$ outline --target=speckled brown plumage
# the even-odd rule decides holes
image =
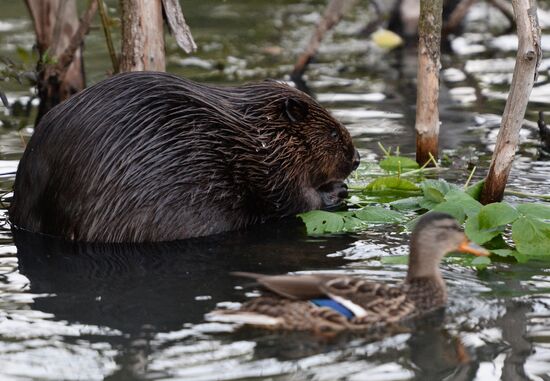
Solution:
[[[211,320],[225,321],[248,324],[271,329],[296,330],[307,330],[319,333],[362,330],[398,323],[421,316],[444,306],[447,300],[447,294],[445,284],[438,267],[441,260],[446,253],[457,250],[478,255],[488,255],[487,251],[469,242],[457,223],[451,216],[441,213],[430,213],[420,219],[411,236],[411,249],[408,273],[404,282],[394,285],[384,284],[353,276],[329,274],[281,275],[272,276],[247,273],[235,274],[255,279],[268,293],[264,295],[247,301],[237,310],[217,310],[206,316]],[[321,298],[333,301],[353,312],[351,319],[331,307],[318,306],[310,301]]]

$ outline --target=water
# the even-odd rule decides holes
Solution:
[[[496,263],[483,273],[458,265],[452,258],[442,265],[451,300],[441,323],[427,321],[416,330],[382,337],[349,336],[328,342],[307,334],[283,334],[253,330],[234,331],[227,325],[206,323],[202,316],[218,304],[244,301],[252,290],[242,288],[246,282],[227,275],[232,270],[263,272],[322,271],[352,273],[387,282],[397,282],[404,277],[405,266],[381,264],[381,256],[406,254],[408,235],[400,227],[375,228],[363,233],[308,238],[295,220],[199,240],[153,245],[73,245],[66,242],[22,234],[15,245],[3,211],[0,235],[0,379],[5,380],[305,380],[550,380],[550,266],[546,263]],[[410,154],[414,148],[415,49],[388,54],[355,34],[368,20],[367,10],[359,6],[324,43],[319,56],[308,72],[308,83],[320,101],[347,125],[366,163],[381,158],[378,142]],[[181,4],[201,50],[194,57],[186,57],[169,39],[169,71],[203,82],[236,84],[267,77],[285,79],[323,9],[324,1],[202,1]],[[482,178],[492,151],[512,70],[516,39],[511,35],[495,36],[503,28],[498,13],[481,3],[470,16],[466,33],[452,42],[455,54],[443,57],[441,113],[441,146],[454,167],[440,175],[458,184],[465,182],[471,165],[479,165],[475,178]],[[536,112],[550,109],[548,78],[549,57],[544,55],[538,85],[534,90],[509,188],[530,193],[546,193],[550,182],[550,165],[539,153]],[[21,111],[15,118],[2,109],[0,132],[0,189],[9,191],[23,144],[32,132],[30,120]],[[18,59],[17,48],[30,50],[34,37],[22,3],[1,0],[0,53]],[[86,40],[86,64],[89,83],[99,81],[110,68],[100,29],[95,28]],[[1,83],[10,101],[29,102],[30,90],[11,81]],[[538,14],[544,29],[550,27],[550,12]],[[550,35],[543,35],[543,49],[548,43]],[[353,180],[364,184],[368,177]],[[510,203],[520,199],[506,196]]]

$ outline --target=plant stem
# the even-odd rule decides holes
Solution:
[[[464,189],[467,189],[468,186],[477,168],[475,165],[470,173],[469,177],[467,179],[465,184],[464,185]]]
[[[100,15],[103,29],[108,49],[112,63],[114,73],[119,73],[119,64],[117,56],[114,47],[110,30],[108,16],[105,7],[104,0],[97,0]]]
[[[385,148],[382,144],[383,143],[379,142],[377,143],[379,147],[383,152],[386,157],[392,156],[391,155],[391,153],[387,150]]]
[[[517,191],[510,190],[506,189],[504,193],[510,195],[518,196],[519,197],[532,198],[536,198],[546,200],[550,200],[550,195],[544,195],[538,194],[528,193]]]

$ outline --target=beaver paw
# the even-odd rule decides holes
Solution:
[[[348,196],[348,187],[344,182],[340,181],[334,181],[326,184],[320,187],[318,191],[321,197],[322,204],[321,209],[326,210],[333,210],[338,209],[343,206],[345,200]]]

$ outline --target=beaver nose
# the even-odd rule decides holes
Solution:
[[[354,156],[352,164],[352,170],[356,170],[358,167],[360,163],[360,155],[356,148],[355,150],[354,155]]]

